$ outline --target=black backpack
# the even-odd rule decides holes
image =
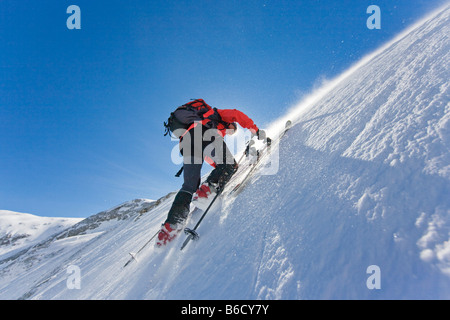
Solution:
[[[170,134],[178,138],[183,135],[186,130],[196,121],[201,121],[205,119],[204,114],[212,109],[203,99],[196,99],[179,107],[173,112],[171,114],[167,122],[164,122],[165,132],[164,136]],[[217,109],[213,109],[215,111],[212,115],[207,117],[213,123],[208,127],[213,127],[217,125],[221,120],[220,116],[216,110]]]

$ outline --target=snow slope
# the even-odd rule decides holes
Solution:
[[[23,250],[26,246],[31,246],[44,240],[50,236],[59,232],[82,220],[78,218],[62,218],[40,217],[25,213],[21,213],[4,210],[0,210],[0,256],[5,257],[7,253],[12,255],[16,252]]]
[[[450,124],[449,63],[450,5],[422,21],[336,79],[326,84],[277,122],[269,131],[273,138],[286,117],[296,121],[272,152],[279,155],[278,163],[273,157],[265,164],[278,166],[277,174],[263,175],[271,170],[259,170],[238,196],[224,195],[207,215],[199,229],[201,241],[190,243],[181,253],[179,248],[184,239],[184,234],[165,250],[148,245],[128,267],[122,268],[129,258],[128,252],[136,252],[159,228],[175,196],[171,194],[156,201],[137,199],[93,216],[9,259],[0,256],[0,299],[367,299],[450,299]],[[380,289],[369,289],[367,283],[372,274],[369,267],[378,266]],[[80,289],[70,289],[71,265],[80,269]],[[198,218],[196,213],[188,223],[191,227]]]

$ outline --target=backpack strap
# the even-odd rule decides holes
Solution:
[[[175,174],[175,177],[180,177],[184,169],[184,166],[182,166],[180,170]]]
[[[226,127],[228,126],[228,122],[224,121],[219,113],[217,108],[214,108],[208,112],[204,114],[204,119],[209,121],[205,121],[204,125],[205,124],[210,121],[212,122],[212,126],[211,127],[217,128],[218,124],[222,124],[225,128]]]

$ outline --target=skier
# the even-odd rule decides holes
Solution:
[[[190,204],[195,192],[195,201],[199,198],[207,198],[221,190],[237,169],[237,163],[228,148],[223,138],[227,134],[232,135],[237,129],[237,124],[251,131],[252,136],[256,136],[261,140],[265,139],[265,132],[259,129],[249,117],[242,112],[235,109],[213,109],[201,99],[197,99],[189,104],[198,103],[208,107],[208,111],[202,114],[202,120],[191,123],[179,137],[180,141],[180,151],[183,156],[184,183],[175,198],[166,220],[158,234],[157,246],[162,246],[173,240],[183,227],[190,211]],[[200,186],[202,165],[204,160],[215,168],[208,177],[205,183]]]

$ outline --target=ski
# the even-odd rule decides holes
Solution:
[[[266,154],[270,154],[274,141],[268,140],[264,148],[262,150],[258,151],[258,157],[256,161],[252,166],[252,167],[243,180],[239,183],[231,190],[229,194],[232,194],[237,195],[237,192],[243,189],[243,188],[247,182],[252,176],[252,174],[256,169],[262,161]],[[285,124],[285,128],[275,141],[275,143],[279,143],[282,138],[292,126],[292,124],[291,120],[287,120]]]

